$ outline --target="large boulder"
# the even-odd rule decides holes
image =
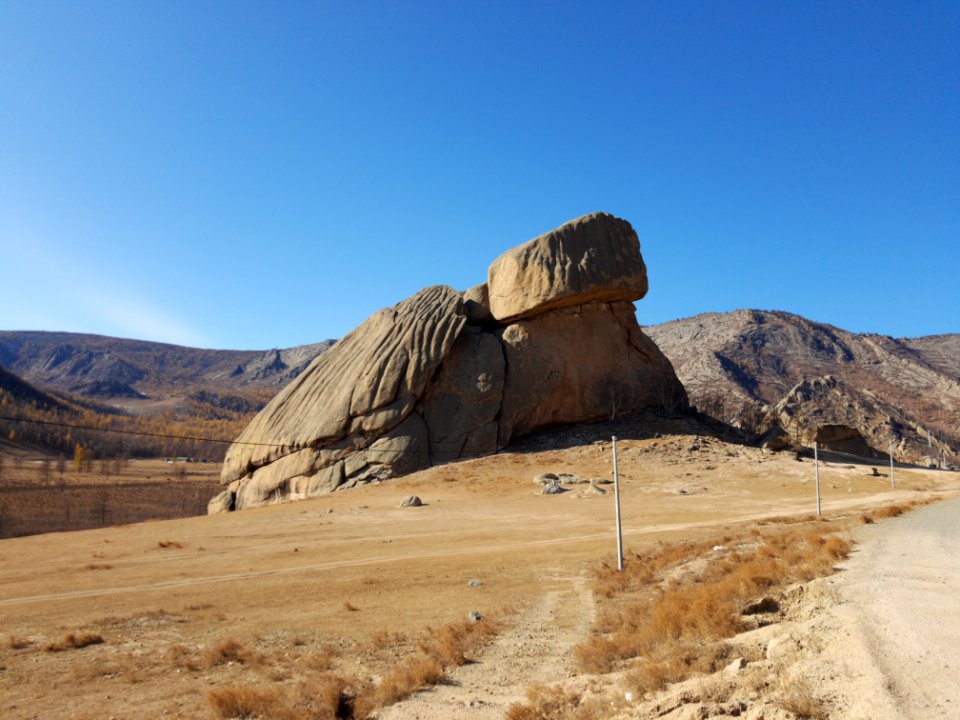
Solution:
[[[605,213],[594,213],[568,222],[559,228],[505,252],[492,263],[488,272],[489,307],[494,318],[502,323],[539,314],[547,310],[599,302],[630,302],[644,298],[648,289],[646,268],[641,255],[637,236],[629,222]]]
[[[506,326],[500,333],[508,369],[500,418],[501,445],[505,445],[511,438],[552,426],[604,419],[615,419],[616,415],[660,405],[664,383],[675,392],[683,392],[669,362],[640,330],[631,303],[599,303],[553,310]]]
[[[638,327],[631,302],[646,293],[646,274],[636,235],[627,221],[596,213],[571,222],[498,258],[490,268],[488,283],[462,293],[443,286],[430,287],[389,309],[380,311],[323,354],[256,416],[228,451],[221,478],[228,488],[209,509],[214,512],[312,496],[406,474],[432,465],[495,453],[516,437],[546,427],[615,417],[619,413],[666,405],[675,410],[686,406],[686,396],[669,362]]]

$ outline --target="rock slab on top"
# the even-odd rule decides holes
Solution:
[[[637,236],[629,222],[605,213],[595,213],[578,218],[502,254],[489,266],[487,286],[490,312],[494,318],[502,323],[536,315],[549,310],[591,303],[630,302],[643,298],[648,290],[647,275]]]

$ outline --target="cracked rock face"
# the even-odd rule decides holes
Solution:
[[[488,283],[462,293],[445,286],[428,287],[410,298],[377,313],[319,357],[259,413],[228,450],[221,476],[228,488],[209,504],[213,512],[311,496],[406,474],[433,465],[497,452],[518,436],[551,426],[591,421],[655,406],[686,407],[686,396],[668,360],[639,329],[631,302],[647,293],[647,278],[636,235],[628,222],[601,212],[577,219],[500,256],[489,269]]]

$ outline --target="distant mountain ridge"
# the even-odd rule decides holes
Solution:
[[[314,358],[333,344],[333,340],[290,348],[255,351],[213,350],[184,347],[176,345],[87,334],[34,331],[0,331],[0,365],[31,384],[95,398],[161,398],[203,390],[220,390],[232,392],[247,390],[269,390],[274,392],[301,373]]]
[[[776,414],[773,407],[791,395],[795,404],[787,403],[788,413],[803,412],[803,402],[824,402],[818,422],[836,422],[832,418],[858,418],[858,430],[879,449],[886,450],[888,442],[896,442],[906,457],[920,460],[940,451],[955,455],[960,438],[960,333],[900,339],[874,334],[858,334],[782,311],[740,310],[727,313],[710,313],[643,328],[672,362],[693,403],[699,407],[722,405],[726,418],[745,425],[748,415],[767,405],[766,412]],[[797,386],[820,378],[831,379],[790,395]],[[860,408],[856,414],[849,411],[852,406]],[[932,434],[929,447],[925,432]]]

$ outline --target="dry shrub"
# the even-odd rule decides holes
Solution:
[[[831,573],[835,562],[847,556],[851,545],[841,537],[826,534],[833,526],[819,526],[814,530],[800,528],[774,532],[758,547],[745,545],[719,555],[711,553],[695,576],[669,577],[668,573],[704,554],[712,543],[683,544],[662,550],[661,557],[638,556],[635,560],[641,566],[628,581],[610,582],[604,569],[598,576],[599,593],[607,598],[592,635],[573,650],[582,670],[605,674],[618,668],[623,661],[642,656],[645,660],[631,671],[631,683],[641,691],[652,691],[698,672],[714,672],[726,655],[720,641],[748,628],[742,612],[747,604],[788,584]],[[633,598],[605,593],[618,586],[623,594],[638,580],[650,577],[647,587],[635,589]]]
[[[175,668],[181,669],[191,672],[195,672],[201,670],[201,664],[189,649],[179,644],[175,644],[170,647],[167,652],[167,658]]]
[[[209,668],[233,662],[244,665],[255,665],[263,663],[263,658],[255,654],[233,639],[229,639],[207,649],[204,654],[205,663]]]
[[[113,566],[111,564],[103,563],[88,563],[84,569],[93,571],[94,570],[105,570],[112,569]]]
[[[305,667],[311,670],[322,672],[329,671],[333,667],[336,656],[336,652],[331,646],[323,646],[322,648],[306,657],[302,662]]]
[[[7,638],[5,643],[8,649],[17,650],[26,648],[34,644],[28,639],[10,635]]]
[[[357,694],[353,702],[354,718],[365,718],[379,708],[392,704],[407,697],[416,692],[441,682],[446,676],[447,670],[464,664],[499,632],[501,621],[488,617],[476,622],[458,621],[449,623],[436,630],[428,627],[425,636],[416,642],[417,654],[403,660],[383,678],[379,685],[363,687]]]
[[[407,636],[399,632],[393,632],[381,629],[373,633],[371,637],[371,645],[376,650],[382,650],[388,647],[402,644],[407,641]]]
[[[527,703],[512,704],[505,714],[505,720],[596,720],[609,715],[610,708],[598,699],[584,700],[582,696],[574,692],[566,691],[560,686],[547,686],[540,684],[531,687],[526,691]]]
[[[259,718],[274,720],[334,720],[353,716],[350,706],[350,696],[346,693],[347,681],[335,676],[324,676],[314,681],[300,683],[293,691],[280,687],[268,687],[234,686],[212,690],[207,697],[215,717],[225,720],[238,718],[253,720]]]
[[[66,635],[59,641],[47,645],[44,649],[47,652],[59,652],[74,649],[80,649],[91,645],[105,643],[104,639],[98,633],[70,633]]]
[[[242,685],[215,689],[209,692],[207,698],[216,718],[220,718],[224,720],[236,718],[293,718],[293,716],[282,713],[283,693],[279,688],[258,688]]]
[[[791,713],[800,720],[828,720],[830,715],[829,709],[824,701],[813,693],[809,685],[805,680],[795,678],[791,680],[785,680],[781,683],[780,694],[776,701],[780,708]]]
[[[355,606],[349,601],[345,601],[343,604],[343,610],[350,612],[355,612],[359,611],[359,608]]]
[[[872,514],[874,518],[878,518],[885,519],[901,516],[907,508],[901,505],[892,505],[890,506],[886,506],[877,510]]]
[[[873,524],[875,521],[873,517],[868,513],[864,513],[861,517],[862,522],[865,524]]]
[[[163,549],[169,549],[173,548],[176,549],[180,549],[184,546],[179,542],[166,540],[168,541],[159,541],[157,546]]]
[[[355,698],[353,703],[354,717],[365,718],[378,708],[392,704],[408,697],[418,691],[439,683],[445,676],[444,669],[436,658],[428,656],[414,656],[406,660],[387,674],[378,685],[368,687]]]
[[[341,677],[332,675],[325,675],[311,682],[301,682],[295,693],[294,703],[301,713],[299,717],[309,718],[313,720],[334,720],[338,718],[354,717],[352,696],[348,692],[350,685],[349,681]]]

